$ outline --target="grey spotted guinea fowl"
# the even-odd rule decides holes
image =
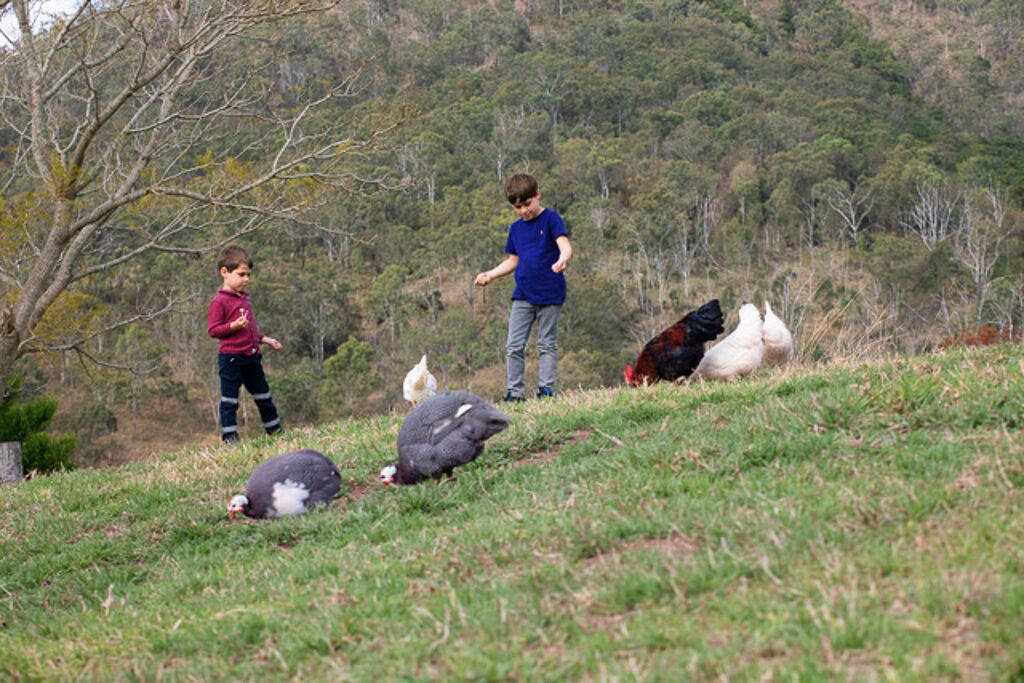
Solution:
[[[335,464],[320,452],[308,448],[275,457],[261,464],[248,479],[246,494],[233,496],[227,511],[232,520],[239,511],[252,518],[280,517],[300,515],[319,504],[325,504],[338,495],[341,488],[341,476]]]
[[[409,413],[398,434],[398,461],[383,468],[379,476],[385,485],[393,483],[409,485],[451,474],[454,468],[473,461],[483,452],[486,440],[507,428],[510,417],[479,396],[467,391],[452,391],[428,398]]]

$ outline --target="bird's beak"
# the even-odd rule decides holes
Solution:
[[[233,509],[229,509],[228,512],[229,520],[233,521],[235,517],[236,511]]]
[[[382,480],[382,485],[387,486],[393,484],[394,480],[393,476]]]

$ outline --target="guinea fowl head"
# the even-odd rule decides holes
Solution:
[[[241,494],[238,494],[233,497],[230,502],[228,508],[228,513],[229,519],[233,520],[237,513],[244,513],[248,508],[249,502],[246,496]]]
[[[381,483],[386,486],[395,483],[397,472],[397,466],[393,465],[388,465],[381,469],[380,476]]]

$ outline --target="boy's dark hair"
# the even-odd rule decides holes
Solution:
[[[532,175],[521,173],[510,176],[505,182],[505,191],[508,201],[514,205],[523,203],[538,195],[538,185],[536,180]]]
[[[226,268],[228,272],[232,272],[237,269],[240,265],[245,264],[251,269],[253,268],[253,260],[245,249],[237,245],[227,245],[219,252],[217,265],[218,271],[222,268]]]

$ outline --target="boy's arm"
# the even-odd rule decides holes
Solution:
[[[276,339],[263,334],[254,318],[251,322],[253,327],[253,331],[258,344],[266,344],[276,351],[282,349],[282,344]]]
[[[218,338],[224,338],[232,334],[238,329],[248,326],[249,322],[246,310],[242,309],[238,318],[230,322],[224,322],[228,311],[216,300],[211,303],[208,313],[208,333],[211,337]]]
[[[493,269],[479,273],[473,282],[478,286],[485,286],[494,280],[505,276],[515,271],[518,264],[519,258],[517,254],[510,254],[506,259]]]
[[[551,267],[554,272],[558,273],[564,271],[568,262],[572,257],[573,252],[569,237],[565,235],[561,235],[556,238],[556,243],[559,249],[559,258]]]
[[[225,321],[225,311],[218,301],[214,300],[210,305],[208,313],[208,333],[211,337],[218,338],[223,338],[229,336],[234,330],[231,323]]]

